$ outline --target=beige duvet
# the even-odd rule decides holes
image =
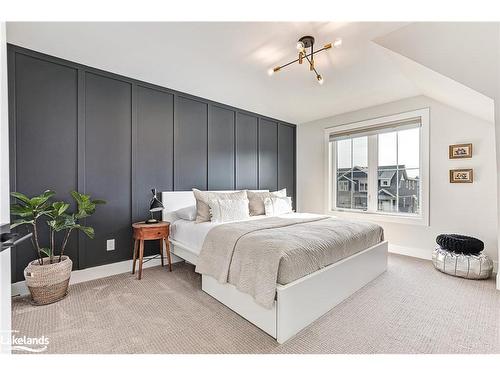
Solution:
[[[291,282],[383,241],[383,229],[378,225],[364,222],[343,220],[327,216],[312,215],[303,217],[285,216],[222,224],[211,229],[208,233],[199,256],[196,272],[214,277],[221,283],[230,283],[242,292],[252,295],[257,303],[267,308],[271,308],[276,294],[276,284],[286,284]]]

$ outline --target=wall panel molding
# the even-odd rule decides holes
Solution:
[[[9,44],[8,59],[11,190],[19,190],[32,195],[49,187],[64,194],[71,187],[107,200],[109,205],[99,208],[95,216],[89,219],[89,223],[95,226],[96,240],[88,240],[82,235],[74,235],[72,239],[72,256],[75,268],[80,269],[123,261],[132,258],[130,223],[146,218],[151,187],[161,190],[185,190],[194,187],[217,190],[237,189],[278,188],[287,187],[295,202],[295,125],[255,113],[153,84],[126,77]],[[37,155],[26,149],[27,133],[43,115],[42,127],[74,156],[70,164],[58,164],[61,158],[55,158],[50,168],[42,172],[49,186],[41,186],[26,167],[51,155],[49,142],[39,142]],[[23,279],[22,271],[34,254],[27,248],[12,256],[13,282]],[[29,80],[44,74],[43,68],[50,71],[73,72],[74,82],[58,97],[52,87],[65,87],[70,80],[66,76],[58,74],[50,76],[44,85],[36,85]],[[33,92],[46,101],[55,95],[56,101],[42,108],[30,96]],[[108,253],[105,248],[105,240],[115,238],[117,249]],[[67,119],[58,119],[56,110],[73,120],[70,132]],[[157,245],[151,244],[147,249],[148,253],[156,252]],[[26,72],[26,61],[34,61],[33,66]],[[33,86],[33,90],[22,89],[21,83]],[[19,121],[19,114],[26,117],[28,121]]]

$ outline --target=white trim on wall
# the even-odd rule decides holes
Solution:
[[[430,147],[429,143],[430,121],[430,107],[415,110],[382,117],[373,118],[348,124],[330,127],[324,129],[324,147],[327,158],[325,165],[325,176],[327,176],[325,184],[325,202],[327,202],[325,209],[326,213],[350,218],[419,225],[429,226],[429,192],[430,188],[429,181],[429,161]],[[373,204],[367,208],[369,212],[365,212],[358,210],[338,209],[334,209],[336,196],[334,190],[335,182],[331,166],[336,164],[335,157],[336,152],[334,143],[330,143],[330,134],[374,126],[384,123],[389,123],[401,121],[419,116],[421,122],[420,141],[421,204],[420,202],[421,214],[416,216],[394,213],[385,213],[376,211],[376,207],[372,207],[375,200],[369,200]],[[369,163],[370,172],[369,175],[369,190],[368,194],[377,194],[377,189],[378,183],[376,175],[376,164]],[[377,156],[376,154],[377,150],[373,146],[373,137],[368,137],[369,146],[368,151],[370,160],[376,160]]]
[[[428,260],[432,260],[432,249],[425,249],[405,246],[393,244],[389,243],[388,249],[390,253],[413,257],[416,258]]]

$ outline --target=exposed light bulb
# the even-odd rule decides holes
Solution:
[[[279,71],[281,68],[280,66],[276,66],[278,67],[268,69],[267,73],[268,73],[269,76],[271,76],[275,73]]]
[[[321,85],[324,83],[324,79],[323,78],[319,73],[316,78],[317,78],[319,84]]]
[[[342,39],[340,38],[336,38],[333,43],[333,47],[336,48],[340,48],[342,45]]]
[[[298,41],[296,45],[297,50],[302,51],[304,50],[305,46],[303,42],[299,41]]]

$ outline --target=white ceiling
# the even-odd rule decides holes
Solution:
[[[404,74],[413,81],[422,94],[459,110],[473,115],[489,122],[494,123],[494,100],[491,98],[463,84],[429,68],[389,49],[385,49],[387,53],[399,67]]]
[[[393,32],[376,38],[375,42],[395,52],[419,63],[468,87],[492,98],[497,95],[498,85],[500,30],[498,22],[416,22],[407,25]]]
[[[406,23],[171,23],[11,23],[7,24],[7,40],[11,43],[95,67],[210,99],[294,123],[300,123],[421,94],[420,90],[403,73],[381,47],[371,41],[400,29]],[[293,65],[270,78],[266,72],[269,67],[284,63],[296,57],[295,42],[301,35],[314,35],[319,46],[331,41],[340,36],[343,40],[343,47],[316,55],[316,67],[326,80],[321,87],[305,66]]]

